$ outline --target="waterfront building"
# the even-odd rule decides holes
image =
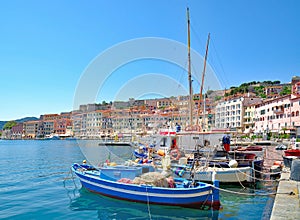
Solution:
[[[291,93],[294,98],[297,97],[299,97],[300,95],[300,77],[298,76],[294,76],[292,79],[292,83],[291,81],[292,86]]]
[[[113,121],[114,115],[113,117],[114,111],[110,110],[103,110],[102,113],[102,126],[101,131],[102,129],[102,134],[106,134],[104,135],[109,136],[114,133],[113,125]]]
[[[49,136],[55,133],[55,120],[45,120],[41,121],[43,123],[39,123],[43,125],[41,126],[39,126],[39,130],[42,130],[42,132],[39,132],[43,138],[44,137]]]
[[[265,100],[260,104],[255,106],[256,110],[255,111],[255,133],[259,134],[264,135],[268,133],[285,133],[294,136],[296,135],[296,128],[300,126],[300,116],[299,112],[300,108],[300,97],[290,94],[292,95],[287,95],[283,96],[273,99],[269,100]]]
[[[284,133],[289,134],[292,136],[296,136],[296,130],[300,128],[300,117],[299,113],[300,109],[300,77],[292,77],[291,88],[291,94],[271,99],[264,100],[261,104],[255,106],[255,131],[257,134],[276,133]]]
[[[157,100],[153,99],[148,99],[146,100],[145,101],[145,106],[148,110],[153,111],[155,111],[157,108]]]
[[[121,109],[126,109],[130,107],[130,103],[125,101],[115,101],[114,103],[113,101],[112,108],[110,109],[114,110]]]
[[[4,129],[2,132],[1,138],[4,139],[11,139],[11,130],[9,129]]]
[[[116,133],[126,133],[130,134],[134,133],[139,132],[143,129],[143,119],[141,116],[147,112],[147,110],[143,108],[140,108],[137,107],[133,108],[121,110],[117,110],[110,113],[112,114],[111,120],[113,131]]]
[[[250,104],[252,105],[245,106],[244,116],[243,121],[243,133],[246,134],[253,134],[255,130],[255,104]]]
[[[40,116],[40,120],[44,121],[49,120],[55,120],[59,118],[60,117],[59,114],[45,114]]]
[[[76,111],[77,112],[72,112],[71,120],[72,120],[73,129],[73,133],[74,137],[81,137],[82,127],[82,123],[83,113],[78,112]]]
[[[157,99],[157,108],[163,108],[171,106],[173,102],[170,98],[163,98],[161,99]]]
[[[86,116],[86,135],[91,138],[99,138],[100,136],[102,125],[102,114],[101,110],[95,110],[97,111],[92,111],[87,113]]]
[[[36,121],[38,120],[34,121],[28,121],[23,123],[24,127],[24,134],[25,138],[32,139],[36,138],[38,134],[38,129],[40,121]]]
[[[87,125],[87,113],[82,113],[81,121],[80,136],[80,137],[84,137],[84,138],[88,136],[87,133],[87,129],[86,131]]]
[[[71,112],[63,112],[59,114],[45,114],[40,116],[40,119],[38,125],[37,137],[40,138],[48,137],[54,134],[56,134],[60,136],[66,136],[67,128],[68,128],[72,127]]]
[[[71,133],[72,127],[72,121],[70,117],[65,115],[62,115],[62,117],[54,121],[54,133],[59,135],[60,136],[72,136],[72,131]]]
[[[102,103],[104,104],[96,103],[81,105],[79,107],[79,111],[83,113],[88,112],[96,111],[97,110],[101,110],[110,109],[111,107],[112,106],[108,103],[104,102]]]
[[[286,86],[290,86],[290,84],[277,84],[273,85],[267,86],[265,88],[265,94],[267,99],[279,97],[285,85]]]
[[[216,128],[221,129],[230,129],[231,131],[235,131],[239,133],[245,132],[244,131],[244,123],[245,107],[249,106],[250,105],[261,101],[261,98],[245,97],[242,96],[237,98],[225,101],[222,101],[218,103],[216,107],[215,120],[215,124]]]
[[[240,98],[219,102],[216,107],[216,120],[215,118],[217,128],[228,128],[236,131],[240,131],[241,132],[242,125],[243,105],[244,98],[240,96]]]
[[[12,127],[11,129],[11,133],[10,137],[11,135],[10,139],[22,139],[24,130],[23,127],[23,123],[18,123],[18,124]]]

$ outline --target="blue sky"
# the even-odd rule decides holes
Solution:
[[[205,1],[196,0],[188,1],[145,0],[111,1],[92,0],[86,1],[63,0],[41,1],[34,0],[20,1],[15,0],[7,1],[3,0],[0,4],[0,74],[1,78],[0,93],[1,102],[0,113],[0,120],[11,120],[29,116],[37,116],[48,113],[57,113],[73,110],[74,94],[83,74],[91,62],[100,54],[112,47],[126,41],[138,38],[149,37],[165,38],[186,44],[187,40],[186,25],[186,6],[190,7],[191,31],[191,47],[204,57],[207,35],[211,32],[211,41],[209,49],[208,62],[213,69],[220,82],[222,88],[237,86],[244,82],[271,80],[279,80],[283,82],[290,82],[292,76],[300,74],[300,13],[300,3],[295,0],[278,1],[233,0],[223,1],[219,0]],[[164,74],[186,85],[186,72],[180,68],[168,63],[149,60],[144,60],[118,69],[106,80],[105,84],[99,91],[96,101],[113,101],[116,93],[127,82],[141,74],[150,73],[157,73]],[[199,90],[199,84],[194,84],[195,91]],[[201,73],[202,69],[194,72]],[[155,92],[155,82],[153,86]]]

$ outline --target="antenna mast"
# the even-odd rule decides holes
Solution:
[[[198,126],[198,120],[200,112],[201,107],[201,103],[203,99],[203,94],[202,96],[203,91],[204,81],[206,69],[206,63],[208,54],[208,50],[210,38],[210,34],[209,32],[206,46],[205,58],[204,61],[204,65],[202,75],[201,86],[200,90],[200,94],[198,106],[197,123]],[[201,126],[201,130],[203,130],[202,124]],[[202,120],[203,122],[203,117]],[[205,97],[204,98],[205,100]]]
[[[192,103],[193,101],[192,96],[193,96],[192,92],[192,88],[191,71],[191,64],[190,47],[190,23],[189,12],[189,8],[187,8],[187,19],[188,37],[188,73],[189,91],[189,118],[190,124],[188,125],[192,126],[193,124],[193,112]]]

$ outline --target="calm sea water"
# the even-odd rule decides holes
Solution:
[[[76,162],[80,163],[85,158],[78,146],[76,141],[12,141],[0,140],[0,219],[101,219],[105,220],[112,219],[130,219],[134,220],[149,219],[234,219],[269,219],[269,217],[273,202],[273,197],[257,197],[237,195],[229,193],[221,192],[221,201],[223,208],[218,212],[169,207],[165,207],[153,205],[131,203],[108,198],[88,192],[81,188],[80,182],[76,178],[72,178],[70,167],[72,163]],[[237,191],[241,190],[241,188],[227,186],[227,189]],[[251,192],[253,189],[246,189],[241,192]],[[264,188],[259,191],[264,192]]]

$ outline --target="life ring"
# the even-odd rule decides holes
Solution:
[[[170,156],[172,160],[179,160],[179,159],[181,156],[181,154],[178,148],[176,148],[172,150],[171,149]]]

